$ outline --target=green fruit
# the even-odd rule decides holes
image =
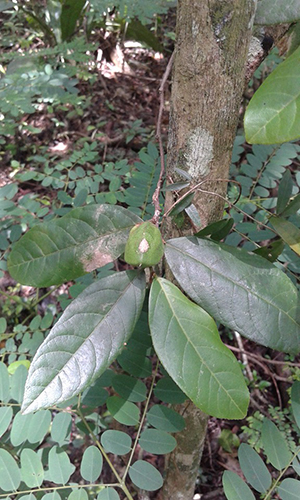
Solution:
[[[131,229],[125,249],[124,260],[129,264],[136,266],[148,267],[156,265],[162,258],[164,250],[162,239],[160,231],[153,223],[148,221],[135,226]]]

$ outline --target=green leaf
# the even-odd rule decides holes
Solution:
[[[191,237],[169,240],[166,245],[165,255],[172,272],[182,288],[189,296],[219,322],[258,343],[285,352],[297,353],[299,349],[300,331],[298,302],[299,298],[297,289],[284,273],[266,260],[261,257],[241,249],[210,241]]]
[[[150,453],[157,454],[167,454],[174,450],[177,444],[177,442],[175,438],[166,432],[161,430],[153,429],[147,429],[141,433],[139,441],[141,448]]]
[[[245,417],[249,402],[249,395],[241,369],[234,355],[221,341],[216,324],[206,312],[187,298],[175,285],[162,278],[154,280],[151,288],[149,302],[149,323],[154,346],[157,354],[164,367],[175,382],[202,411],[218,418],[239,419]]]
[[[51,428],[51,436],[52,440],[57,442],[61,447],[65,442],[65,441],[69,435],[71,430],[72,420],[71,414],[66,412],[61,412],[56,414],[53,420]]]
[[[270,221],[272,225],[278,234],[289,246],[297,255],[300,255],[300,230],[293,224],[285,219],[281,217],[270,217]]]
[[[107,390],[103,389],[98,383],[98,378],[93,385],[85,390],[82,395],[81,402],[82,405],[93,407],[102,406],[106,401],[109,394],[108,394]]]
[[[41,500],[61,500],[61,498],[58,492],[54,490],[50,493],[45,494],[42,498]]]
[[[76,395],[90,384],[96,378],[101,375],[117,356],[130,335],[139,316],[143,303],[145,291],[145,275],[137,271],[126,271],[121,273],[117,273],[99,280],[88,287],[69,305],[42,344],[39,348],[31,364],[25,389],[22,411],[28,413],[62,402]]]
[[[15,415],[13,422],[10,437],[11,444],[15,447],[19,446],[21,444],[27,440],[27,432],[28,426],[30,423],[32,416],[33,415],[22,415],[20,411]]]
[[[171,408],[161,405],[153,405],[147,414],[147,420],[149,424],[158,429],[163,430],[167,432],[177,432],[182,431],[185,427],[185,421],[183,417],[178,413]]]
[[[10,406],[2,406],[4,407],[0,407],[0,438],[5,433],[7,429],[10,424],[13,414],[12,407]]]
[[[102,455],[100,451],[97,447],[92,445],[87,448],[84,452],[81,463],[80,470],[81,476],[87,481],[91,482],[95,482],[101,474],[103,464],[103,460]]]
[[[282,178],[279,184],[278,189],[278,198],[277,202],[276,211],[277,214],[281,214],[285,209],[289,201],[292,194],[293,188],[293,183],[292,176],[290,170],[287,169]]]
[[[125,247],[124,260],[129,264],[135,266],[149,267],[158,264],[162,257],[164,252],[164,249],[160,230],[151,221],[147,221],[132,228],[129,234],[128,240]]]
[[[293,198],[282,213],[281,215],[285,217],[296,214],[297,212],[300,208],[300,193]]]
[[[130,452],[132,444],[131,437],[124,432],[115,430],[106,430],[101,436],[101,443],[104,448],[107,452],[112,453],[118,455],[124,455]]]
[[[147,491],[153,491],[157,490],[161,488],[163,484],[163,479],[161,475],[158,470],[154,468],[151,464],[147,462],[142,460],[137,460],[129,469],[129,474],[130,478],[135,485],[139,488],[143,489]]]
[[[16,462],[11,455],[7,451],[0,447],[0,489],[7,491],[14,492],[18,487],[21,481],[21,475],[20,471]]]
[[[292,478],[285,478],[281,483],[278,489],[278,492],[282,500],[298,500],[300,497],[300,481]]]
[[[266,466],[263,461],[257,453],[248,444],[242,443],[239,448],[238,455],[240,466],[245,477],[248,483],[257,491],[261,493],[265,493],[271,485],[272,479],[270,474]]]
[[[120,365],[123,369],[125,371],[131,375],[135,377],[145,378],[151,375],[152,371],[152,365],[150,359],[144,354],[138,354],[132,351],[125,347],[121,354],[119,355],[117,360]]]
[[[47,409],[31,415],[31,419],[27,425],[27,440],[31,443],[38,443],[42,442],[46,434],[49,432],[51,420],[51,412]]]
[[[0,12],[13,8],[16,5],[12,2],[7,0],[1,0],[0,5]]]
[[[7,326],[7,322],[5,318],[4,317],[0,317],[0,334],[4,334],[6,331]]]
[[[21,403],[23,398],[26,379],[28,374],[28,370],[25,366],[21,365],[19,365],[11,378],[10,385],[11,398],[18,402],[19,403]]]
[[[77,488],[72,491],[68,497],[68,500],[89,500],[88,494],[84,488]]]
[[[20,456],[21,464],[21,475],[22,481],[24,481],[26,485],[30,488],[40,487],[43,481],[44,477],[44,472],[42,463],[40,458],[37,453],[30,449],[23,449]]]
[[[154,389],[154,394],[157,398],[166,403],[175,404],[180,404],[184,402],[187,398],[185,394],[181,390],[175,382],[169,377],[164,377],[158,381]]]
[[[291,406],[294,418],[299,429],[300,429],[300,382],[296,380],[293,384],[291,391]]]
[[[125,32],[125,36],[127,40],[135,40],[138,42],[142,42],[152,49],[157,52],[163,52],[164,48],[159,42],[158,38],[145,26],[137,19],[131,19],[127,27]]]
[[[79,19],[83,8],[85,4],[85,0],[64,0],[62,7],[60,19],[61,29],[61,33],[62,41],[69,40],[74,34],[77,22]]]
[[[298,83],[300,76],[300,46],[296,51],[277,67],[266,79],[253,96],[246,110],[244,121],[245,133],[247,142],[253,144],[273,144],[291,141],[300,137],[300,129],[299,125],[300,115],[300,91]]]
[[[225,471],[223,474],[222,481],[224,490],[227,500],[256,500],[252,492],[248,486],[241,478],[239,475],[231,471]]]
[[[264,450],[267,457],[270,463],[278,470],[285,468],[291,460],[292,454],[289,449],[286,441],[283,434],[279,430],[274,423],[267,418],[264,418],[261,436]]]
[[[112,396],[107,399],[107,406],[108,410],[115,419],[116,420],[124,425],[133,426],[137,425],[139,422],[139,409],[136,405],[117,396]]]
[[[294,22],[300,18],[300,6],[298,0],[290,0],[287,2],[284,0],[259,0],[257,6],[254,23],[258,25],[270,25],[277,24]]]
[[[120,498],[118,494],[115,489],[109,487],[107,488],[102,489],[98,495],[96,500],[120,500]]]
[[[227,218],[229,219],[223,219],[210,224],[203,229],[197,233],[196,232],[195,236],[200,237],[211,235],[211,238],[218,241],[224,238],[228,235],[232,228],[234,224],[234,220],[231,218]]]
[[[9,376],[8,371],[6,365],[2,362],[0,362],[0,401],[5,402],[7,402],[10,398]]]
[[[147,396],[147,388],[145,384],[140,380],[123,374],[120,374],[115,376],[112,382],[112,385],[115,391],[123,398],[129,401],[136,402],[141,402],[145,400]]]
[[[19,360],[11,363],[8,367],[8,371],[10,375],[13,375],[19,367],[19,366],[23,366],[28,370],[30,365],[30,361],[28,360]],[[27,374],[27,371],[26,372]]]
[[[275,262],[281,253],[283,252],[285,244],[282,239],[278,239],[265,246],[256,249],[252,252],[270,261],[271,262]]]
[[[47,472],[45,472],[45,480],[64,485],[68,482],[71,476],[75,470],[75,466],[70,463],[70,460],[66,452],[54,445],[50,450],[48,458],[48,463],[49,467]]]
[[[141,222],[140,218],[122,207],[102,204],[104,205],[90,205],[72,210],[67,214],[59,219],[34,226],[14,245],[8,259],[8,266],[11,276],[20,283],[40,287],[46,287],[59,284],[73,279],[115,260],[123,253],[130,229],[137,223]]]

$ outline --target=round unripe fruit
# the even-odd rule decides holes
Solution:
[[[158,264],[162,257],[164,252],[164,248],[160,231],[152,222],[148,221],[134,226],[131,230],[125,247],[124,260],[129,264],[135,266],[149,267]]]

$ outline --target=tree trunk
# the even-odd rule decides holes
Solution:
[[[191,179],[191,187],[204,181],[196,192],[193,201],[200,217],[202,226],[222,218],[234,138],[236,133],[244,84],[248,50],[251,37],[256,4],[256,0],[179,0],[177,15],[177,39],[173,75],[168,147],[167,178],[170,183],[186,180],[175,171],[176,167],[187,172]],[[187,407],[181,406],[181,412],[186,418],[187,428],[179,435],[177,434],[178,445],[169,458],[164,485],[159,497],[162,500],[192,500],[206,432],[207,417],[191,403]],[[179,231],[171,219],[167,218],[164,230],[166,238],[178,236]],[[174,193],[167,190],[166,203],[166,211],[174,204]],[[187,218],[179,234],[189,234],[192,226]],[[167,278],[172,279],[167,269]]]

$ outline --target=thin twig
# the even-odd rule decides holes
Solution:
[[[160,215],[162,210],[160,206],[159,199],[161,189],[164,177],[165,171],[164,152],[162,139],[161,128],[162,117],[164,109],[164,89],[171,70],[174,57],[174,51],[170,58],[162,79],[161,84],[159,88],[159,98],[160,104],[157,122],[156,135],[159,144],[160,160],[161,168],[159,177],[156,188],[152,197],[152,201],[154,206],[154,213],[152,221],[155,225],[158,225]]]

